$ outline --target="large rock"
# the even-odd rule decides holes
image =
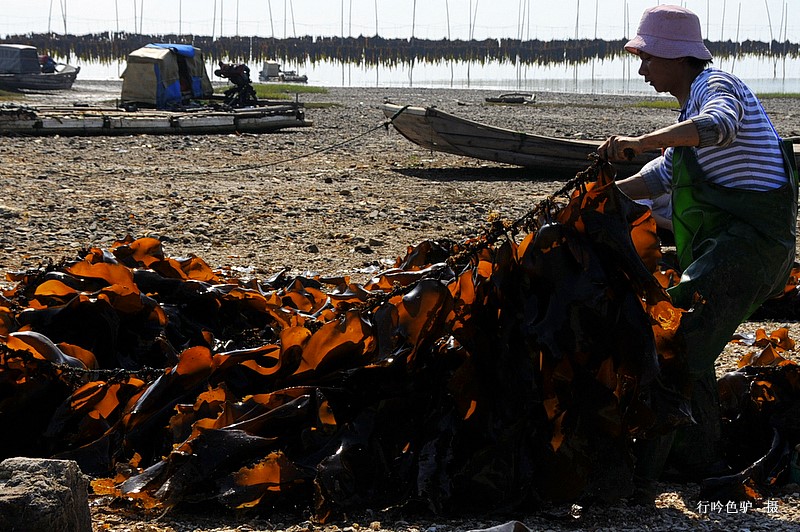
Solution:
[[[88,505],[88,479],[80,470],[76,462],[68,460],[21,458],[10,458],[0,462],[0,530],[16,531],[43,532],[59,531],[80,532],[91,531],[91,518]]]

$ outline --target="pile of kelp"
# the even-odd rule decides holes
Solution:
[[[215,502],[227,508],[298,509],[325,521],[354,510],[399,508],[446,513],[537,508],[541,503],[586,500],[614,501],[633,492],[632,441],[687,421],[685,397],[665,394],[655,383],[667,379],[678,392],[686,388],[684,361],[670,340],[684,312],[673,307],[664,289],[676,273],[663,270],[655,224],[648,210],[621,195],[611,183],[611,167],[597,162],[570,187],[571,197],[552,197],[515,224],[494,219],[484,235],[462,243],[424,241],[370,282],[279,275],[264,281],[225,278],[196,257],[168,258],[157,239],[125,239],[109,249],[84,249],[79,259],[10,275],[18,283],[0,300],[0,457],[23,455],[74,459],[97,480],[94,485],[149,506]],[[774,356],[761,356],[762,366],[746,366],[726,389],[728,427],[746,438],[735,448],[740,462],[750,464],[771,447],[773,413],[797,402],[800,379],[796,366],[779,356],[789,339],[765,339]],[[798,435],[783,425],[781,443]],[[749,472],[744,479],[752,484],[767,480]],[[746,435],[755,426],[759,436]]]

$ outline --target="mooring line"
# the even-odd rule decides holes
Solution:
[[[175,172],[172,175],[216,174],[259,169],[285,164],[326,152],[353,142],[382,128],[386,129],[399,114],[409,107],[406,105],[395,113],[392,117],[369,129],[361,133],[337,143],[302,154],[278,161],[248,165],[224,168],[211,170],[195,170]]]

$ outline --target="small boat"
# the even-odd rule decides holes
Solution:
[[[391,103],[383,103],[382,110],[398,132],[412,142],[427,149],[463,156],[535,169],[570,177],[588,166],[590,154],[594,153],[601,141],[556,138],[526,133],[488,125],[456,116],[432,107],[403,106]],[[639,155],[631,161],[619,162],[614,165],[621,176],[632,175],[648,161],[657,156],[658,151]]]
[[[21,44],[0,44],[0,89],[7,90],[65,90],[71,88],[81,68],[62,63],[56,62],[46,55],[39,56],[35,47]]]
[[[307,83],[308,79],[307,75],[303,74],[304,75],[297,74],[297,72],[293,70],[289,70],[285,71],[282,71],[279,76],[281,81],[285,82],[294,83]]]
[[[533,93],[525,92],[514,92],[510,93],[505,93],[495,97],[486,97],[485,100],[488,103],[515,104],[530,104],[535,103],[535,96]]]
[[[279,82],[302,83],[307,83],[308,79],[307,75],[300,75],[294,70],[283,70],[280,64],[274,61],[264,62],[263,69],[259,72],[259,80],[263,82]]]
[[[586,168],[591,154],[595,153],[602,141],[557,138],[520,132],[484,124],[456,116],[432,107],[403,106],[387,102],[381,106],[384,114],[399,133],[412,142],[426,149],[468,157],[530,168],[555,175],[569,177]],[[614,162],[619,177],[634,175],[646,162],[658,156],[660,152],[648,152],[636,156],[633,160]],[[787,139],[792,142],[796,164],[800,167],[800,136]]]

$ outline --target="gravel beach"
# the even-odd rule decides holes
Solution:
[[[467,118],[526,132],[567,138],[602,139],[612,134],[636,135],[675,122],[676,110],[635,105],[639,102],[665,98],[591,94],[540,93],[532,105],[486,105],[484,98],[498,93],[478,90],[403,88],[331,88],[324,94],[301,95],[313,127],[255,135],[0,138],[0,221],[0,269],[4,272],[30,268],[66,257],[87,246],[107,247],[124,236],[160,238],[170,256],[197,255],[215,269],[227,268],[244,276],[264,278],[279,272],[348,275],[358,283],[390,265],[412,245],[427,239],[460,239],[479,234],[490,212],[514,220],[564,183],[524,169],[422,150],[388,127],[378,106],[387,99],[399,104],[432,105]],[[689,530],[796,530],[800,523],[800,486],[791,485],[777,497],[777,511],[759,507],[746,512],[698,512],[696,485],[662,484],[655,507],[631,507],[627,503],[584,509],[582,519],[562,517],[570,512],[517,517],[522,523],[535,530]],[[158,518],[136,514],[98,498],[93,501],[94,530],[152,531],[302,530],[374,530],[445,532],[489,527],[502,522],[492,519],[425,521],[411,517],[387,523],[375,515],[354,516],[349,522],[323,526],[262,516],[208,516],[170,512]],[[800,106],[795,98],[768,98],[763,102],[781,136],[800,136]],[[112,101],[119,93],[119,83],[78,81],[72,91],[60,94],[61,103]],[[717,364],[720,373],[733,369],[744,348],[730,345]],[[784,323],[748,322],[740,328],[746,334],[762,327],[769,332]],[[18,101],[33,106],[48,100],[34,94]],[[789,324],[792,338],[800,339],[800,325]]]
[[[303,95],[313,127],[253,135],[1,138],[2,169],[0,213],[6,229],[0,237],[0,270],[34,267],[44,260],[69,256],[85,245],[105,246],[125,236],[159,236],[171,256],[197,255],[214,267],[246,268],[265,276],[281,269],[350,275],[354,278],[404,254],[406,246],[427,238],[459,238],[476,234],[490,211],[513,220],[561,186],[562,182],[515,167],[427,151],[410,143],[390,127],[379,127],[386,121],[378,107],[386,98],[399,104],[433,105],[460,116],[511,129],[558,137],[600,139],[612,134],[639,134],[674,122],[675,110],[636,107],[643,97],[555,93],[538,93],[535,105],[487,105],[483,100],[496,92],[438,89],[330,88],[326,94]],[[782,136],[800,136],[800,110],[795,99],[769,99],[764,102]],[[114,101],[116,82],[84,82],[60,97],[66,102]],[[31,106],[47,97],[37,94],[24,100]]]

